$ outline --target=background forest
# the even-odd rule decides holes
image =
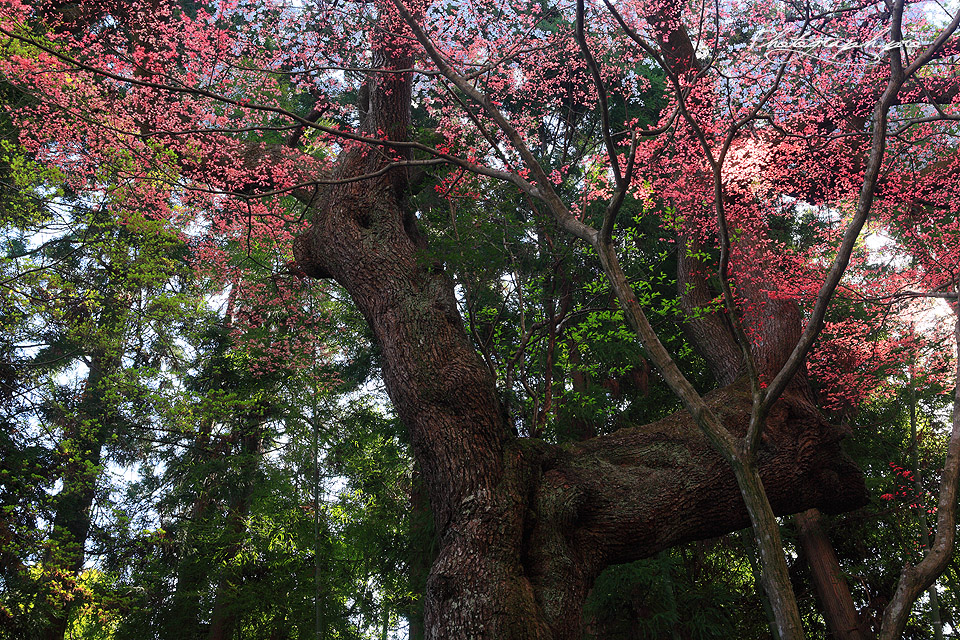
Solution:
[[[66,98],[29,80],[53,50],[75,55],[57,33],[107,33],[121,21],[83,14],[84,3],[38,4],[33,13],[7,1],[0,5],[4,64],[0,78],[0,639],[353,639],[424,638],[423,605],[427,577],[438,551],[433,514],[409,435],[384,386],[384,352],[350,293],[333,280],[306,277],[290,249],[306,213],[290,190],[245,185],[206,190],[187,178],[188,152],[141,128],[150,163],[117,138],[96,91]],[[927,263],[915,251],[922,223],[905,230],[877,223],[855,244],[853,269],[834,301],[807,364],[812,392],[825,419],[846,435],[842,446],[864,473],[868,504],[834,516],[812,509],[779,519],[789,574],[804,627],[811,638],[875,638],[905,563],[918,563],[931,545],[954,405],[956,357],[953,308],[946,287],[911,287],[902,275]],[[684,408],[633,331],[593,248],[569,235],[530,194],[444,162],[409,157],[405,198],[424,238],[419,260],[449,274],[465,331],[493,381],[512,435],[563,447],[661,420]],[[674,545],[643,560],[610,566],[597,577],[583,607],[581,637],[593,639],[778,638],[752,534],[747,530]],[[498,106],[510,114],[534,114],[526,142],[542,164],[564,168],[555,191],[589,218],[596,193],[610,186],[612,171],[602,160],[608,112],[637,128],[656,127],[674,106],[667,75],[655,66],[608,58],[601,63],[636,81],[633,95],[611,92],[602,110],[577,88],[589,71],[561,69],[573,53],[547,48],[537,91],[505,93]],[[704,304],[691,305],[683,275],[690,261],[716,266],[721,250],[684,242],[686,221],[671,196],[646,184],[621,198],[616,234],[621,266],[648,318],[681,371],[700,394],[725,385],[691,336],[691,322],[723,307],[716,278]],[[325,93],[305,89],[293,66],[273,70],[260,85],[221,81],[233,103],[219,106],[217,126],[240,139],[304,150],[319,163],[333,163],[350,145],[269,115],[252,126],[242,112],[246,94],[325,127],[351,129],[372,109],[363,65],[342,57]],[[283,51],[281,5],[198,4],[162,3],[171,18],[203,22],[261,52]],[[818,256],[837,247],[844,212],[792,201],[768,228],[779,249],[819,269]],[[960,561],[954,552],[941,576],[913,606],[903,638],[958,637]],[[478,116],[459,120],[424,97],[411,101],[410,137],[441,151],[452,141],[498,154]],[[543,4],[534,9],[541,40],[574,32],[572,13]],[[831,598],[851,602],[857,627],[842,636],[827,627]],[[832,562],[841,569],[836,594],[817,591],[817,567]],[[66,62],[59,83],[85,85],[84,68]],[[349,2],[343,15],[374,24],[379,14]],[[263,68],[265,59],[238,55],[231,72]],[[958,211],[952,204],[930,226],[951,229]],[[324,9],[297,5],[301,21],[320,20]],[[953,128],[937,152],[956,155]],[[328,46],[346,47],[349,38],[330,32]],[[445,87],[460,105],[466,92]],[[789,280],[772,266],[765,277]]]

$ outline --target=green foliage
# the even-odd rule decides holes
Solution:
[[[426,214],[433,258],[443,262],[455,278],[469,334],[496,374],[504,401],[513,417],[518,432],[562,441],[585,429],[600,434],[627,424],[654,421],[678,408],[678,402],[649,365],[643,349],[625,322],[617,303],[590,250],[568,239],[535,209],[506,187],[485,190],[481,200],[455,199],[450,202],[437,201],[431,188],[418,193],[417,204]],[[677,299],[675,246],[656,241],[670,232],[660,227],[654,216],[643,215],[644,203],[630,201],[625,206],[624,217],[635,216],[622,230],[624,263],[642,305],[660,330],[664,342],[676,356],[679,366],[698,387],[708,389],[712,383],[703,360],[693,352],[681,333],[684,319]]]
[[[732,535],[716,541],[684,545],[659,554],[650,559],[608,568],[596,581],[584,609],[585,638],[608,638],[614,640],[672,638],[759,638],[764,636],[767,621],[754,588],[754,576],[743,549]]]
[[[868,490],[873,498],[870,504],[860,511],[833,519],[830,535],[853,593],[855,602],[877,630],[883,608],[892,596],[903,564],[919,562],[923,553],[917,507],[931,509],[938,491],[945,447],[944,440],[950,417],[951,397],[935,385],[916,389],[913,396],[907,383],[901,383],[896,394],[876,400],[863,406],[853,422],[855,437],[850,439],[847,448],[865,473]],[[944,620],[952,619],[958,603],[957,565],[955,558],[938,584]],[[928,605],[921,601],[916,604],[903,638],[931,638],[929,622],[926,618]],[[912,402],[917,402],[919,469],[912,467],[909,409]],[[918,473],[922,476],[923,490],[919,496],[914,488],[913,478]],[[930,525],[936,520],[935,512],[927,515]]]

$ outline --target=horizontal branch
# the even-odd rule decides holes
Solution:
[[[544,449],[543,473],[534,507],[540,523],[531,535],[534,549],[542,550],[543,557],[535,556],[531,563],[548,568],[536,579],[543,584],[564,573],[549,567],[576,560],[589,576],[610,565],[648,557],[683,542],[714,537],[749,526],[750,522],[744,502],[730,466],[717,454],[688,412],[681,411],[650,425],[631,427],[560,449]],[[806,402],[788,394],[778,402],[768,416],[769,441],[758,450],[757,465],[775,514],[788,515],[814,507],[833,514],[865,505],[867,497],[862,473],[839,447],[839,433]],[[705,402],[736,438],[745,435],[753,399],[746,379],[706,395]],[[530,447],[545,445],[526,440]]]

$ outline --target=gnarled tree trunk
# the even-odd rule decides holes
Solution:
[[[424,258],[426,246],[404,197],[405,169],[398,168],[371,180],[335,185],[313,200],[314,224],[294,245],[298,266],[310,276],[335,279],[349,292],[381,346],[385,384],[398,413],[408,429],[435,517],[439,551],[428,578],[425,608],[426,638],[568,639],[578,637],[582,604],[595,578],[606,566],[650,556],[679,543],[722,534],[748,525],[749,519],[730,467],[710,446],[690,416],[683,411],[652,425],[630,428],[563,448],[512,436],[488,370],[469,341],[456,306],[452,283],[441,266]],[[838,449],[838,435],[801,395],[787,394],[769,417],[770,440],[759,451],[760,476],[777,514],[791,514],[814,506],[832,513],[861,505],[865,497],[861,473]],[[401,73],[381,73],[372,78],[368,129],[389,131],[394,140],[404,139],[410,77]],[[735,383],[708,396],[709,403],[734,434],[744,434],[751,404],[750,392]],[[339,165],[340,178],[366,174],[386,166],[383,154],[355,151],[345,154]],[[383,48],[376,53],[395,69],[409,69],[410,61],[399,52]]]

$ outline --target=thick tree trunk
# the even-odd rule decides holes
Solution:
[[[734,336],[722,311],[705,312],[718,295],[718,291],[711,290],[707,281],[708,267],[695,257],[697,246],[689,241],[683,240],[679,249],[677,259],[677,280],[680,305],[687,319],[682,326],[685,335],[707,362],[718,384],[724,386],[731,383],[744,372],[742,352],[738,347]]]
[[[383,371],[388,390],[400,417],[408,426],[441,537],[439,553],[429,580],[425,615],[427,637],[479,637],[486,629],[500,637],[519,637],[515,631],[525,629],[537,637],[545,623],[528,614],[534,604],[532,591],[519,566],[526,500],[530,489],[519,481],[524,460],[519,451],[506,454],[507,426],[488,371],[476,355],[465,334],[449,281],[439,265],[426,263],[413,224],[399,205],[391,179],[375,183],[343,185],[329,195],[330,206],[318,218],[310,234],[297,245],[297,262],[309,273],[330,273],[346,288],[373,329],[383,352]]]
[[[687,251],[678,258],[678,278],[682,305],[690,318],[686,324],[685,332],[707,361],[716,379],[722,383],[736,379],[746,368],[746,360],[735,336],[734,321],[741,324],[740,340],[748,345],[760,386],[764,387],[780,372],[801,336],[801,317],[797,301],[781,298],[744,265],[739,267],[738,292],[748,303],[725,315],[717,312],[704,313],[704,309],[713,298],[703,277],[703,265]],[[725,453],[737,478],[743,499],[751,515],[752,528],[760,559],[760,579],[776,625],[775,636],[785,640],[805,637],[789,574],[778,525],[770,506],[754,460],[739,447]],[[787,385],[794,400],[809,403],[812,411],[812,397],[805,366],[801,365]],[[765,422],[761,437],[771,444],[780,445],[783,437],[776,424]],[[741,243],[750,242],[752,238],[742,238]]]
[[[438,556],[428,579],[424,629],[428,638],[455,637],[548,638],[549,626],[538,614],[533,591],[520,562],[532,467],[523,451],[506,449],[508,428],[489,373],[469,342],[456,306],[451,282],[440,265],[425,259],[425,246],[412,214],[404,205],[405,169],[396,169],[375,180],[337,185],[326,193],[309,232],[295,243],[296,262],[309,275],[335,278],[349,293],[372,329],[382,349],[383,374],[391,400],[408,429],[434,514],[439,540]],[[408,118],[410,82],[408,73],[378,74],[371,79],[369,129],[388,132],[392,139],[403,139]],[[340,164],[340,176],[357,175],[381,168],[386,160],[380,153],[348,152]],[[390,44],[382,44],[374,55],[398,69],[410,68],[412,62]]]
[[[594,578],[607,565],[647,557],[681,542],[719,535],[750,523],[733,474],[685,411],[646,427],[631,428],[560,449],[534,440],[511,439],[488,372],[469,344],[456,309],[451,284],[440,266],[424,260],[421,242],[388,179],[375,184],[345,184],[330,190],[310,232],[296,243],[298,264],[308,273],[334,276],[348,291],[373,329],[383,351],[384,378],[397,411],[409,429],[435,514],[440,550],[427,584],[425,620],[427,638],[574,638],[578,632],[581,604]],[[759,472],[775,510],[784,515],[816,506],[832,513],[861,505],[865,494],[859,470],[838,450],[838,435],[804,399],[790,395],[779,404],[768,419],[773,439],[759,451]],[[710,404],[734,434],[743,434],[751,402],[749,391],[735,385],[708,395]]]
[[[376,179],[335,185],[313,201],[313,225],[294,245],[297,264],[309,276],[334,279],[345,288],[372,329],[381,348],[385,384],[398,414],[408,429],[434,515],[439,550],[426,584],[424,631],[428,639],[577,639],[582,605],[595,577],[608,565],[648,557],[681,542],[716,536],[745,527],[750,520],[731,468],[714,450],[688,413],[681,412],[652,425],[623,429],[613,434],[562,447],[512,436],[491,376],[468,339],[457,308],[452,283],[441,265],[430,260],[413,214],[404,201],[405,169],[394,169]],[[861,505],[866,497],[860,472],[838,449],[838,436],[803,397],[790,393],[775,407],[768,420],[771,437],[758,452],[758,473],[777,514],[791,514],[814,506],[834,513]],[[367,129],[389,131],[392,140],[404,139],[410,77],[403,73],[381,73],[371,77]],[[744,435],[751,406],[751,396],[741,383],[709,394],[708,404],[734,434]],[[383,169],[388,153],[354,150],[343,155],[336,175],[347,178]],[[374,53],[395,69],[409,69],[412,61],[386,46]]]

